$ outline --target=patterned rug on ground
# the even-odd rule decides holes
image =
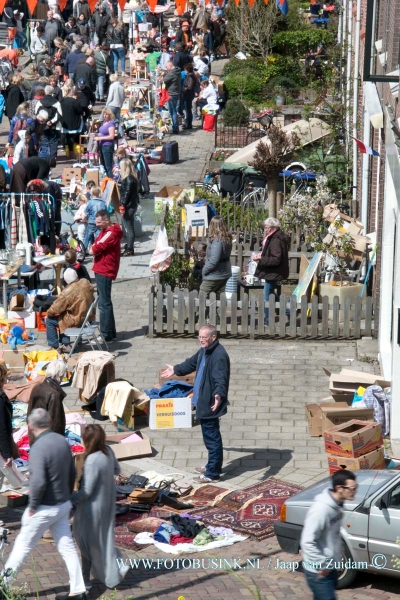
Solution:
[[[208,484],[205,484],[193,490],[186,498],[182,500],[192,504],[197,507],[205,507],[212,506],[215,504],[227,494],[231,493],[231,490]]]
[[[141,519],[149,515],[146,513],[136,513],[129,511],[129,512],[121,515],[117,515],[115,521],[114,533],[115,535],[115,542],[116,546],[126,549],[138,551],[148,546],[137,544],[133,541],[137,534],[132,532],[128,528],[128,524],[138,519]]]
[[[233,492],[222,498],[214,507],[192,510],[198,518],[208,525],[229,527],[238,533],[249,536],[259,541],[274,535],[273,522],[279,518],[281,507],[285,500],[301,490],[301,487],[278,480],[273,477],[266,481],[244,489]]]

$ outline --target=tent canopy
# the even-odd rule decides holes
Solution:
[[[308,121],[304,120],[300,120],[290,124],[282,128],[282,131],[288,132],[296,132],[300,139],[301,147],[321,139],[330,133],[330,126],[325,122],[316,118],[312,118]],[[258,140],[239,150],[229,158],[227,162],[232,163],[247,163],[247,164],[253,160],[257,145],[261,140],[265,143],[269,143],[269,138],[266,136]]]

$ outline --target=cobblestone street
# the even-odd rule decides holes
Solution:
[[[222,341],[231,358],[230,408],[221,423],[224,446],[224,471],[220,487],[241,488],[263,481],[270,476],[305,487],[328,475],[322,439],[309,437],[305,415],[305,404],[328,396],[328,380],[322,367],[335,371],[343,367],[371,371],[375,367],[359,360],[356,342],[228,339]],[[282,552],[274,536],[261,542],[247,540],[227,548],[191,555],[191,559],[207,560],[212,557],[230,560],[240,558],[243,566],[247,559],[259,559],[259,568],[232,572],[225,569],[177,568],[170,556],[150,546],[137,553],[124,550],[124,556],[133,559],[156,559],[152,566],[134,566],[118,590],[113,592],[95,583],[88,594],[89,600],[102,598],[148,600],[246,600],[310,599],[311,595],[301,572],[276,568],[276,561],[300,560]],[[116,353],[116,376],[125,378],[141,390],[152,387],[158,381],[158,370],[167,363],[175,364],[196,351],[198,344],[195,338],[147,338],[148,297],[151,281],[148,265],[154,246],[154,205],[152,197],[144,201],[144,236],[135,243],[135,257],[122,258],[119,278],[112,287],[119,339],[109,349]],[[150,439],[153,450],[153,457],[121,462],[125,474],[153,469],[162,472],[182,472],[185,481],[192,482],[194,467],[204,464],[206,453],[199,428],[170,431],[153,431],[139,422],[138,426]],[[186,184],[201,177],[207,158],[213,147],[213,135],[196,129],[179,135],[180,161],[177,165],[152,165],[150,178],[152,194],[163,185]],[[27,583],[30,589],[29,598],[54,599],[55,594],[68,590],[68,579],[65,567],[51,540],[42,540],[25,565],[17,580],[17,584]],[[398,598],[399,580],[361,573],[351,589],[338,592],[339,600]],[[2,508],[1,517],[11,530],[10,542],[15,540],[23,510]],[[66,404],[70,410],[81,406],[76,389],[66,388],[67,394]],[[0,130],[3,143],[8,125],[5,118]],[[61,172],[66,163],[62,155],[55,175]],[[37,343],[47,345],[41,333]],[[111,425],[105,425],[106,432],[115,432]]]

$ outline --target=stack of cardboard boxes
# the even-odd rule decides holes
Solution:
[[[357,408],[357,404],[351,407],[354,395],[360,386],[365,388],[371,385],[379,385],[387,388],[391,384],[378,375],[360,372],[349,369],[342,369],[340,373],[332,373],[324,368],[325,373],[329,378],[329,389],[331,396],[323,399],[320,403],[306,404],[306,415],[309,425],[309,432],[311,436],[324,436],[330,474],[341,468],[354,469],[376,469],[385,468],[382,433],[380,425],[374,422],[373,408]],[[354,438],[357,447],[352,451]]]

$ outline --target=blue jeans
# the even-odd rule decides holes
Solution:
[[[189,95],[184,95],[183,98],[183,108],[185,112],[185,125],[187,128],[191,128],[193,119],[192,105],[194,97],[195,96]]]
[[[276,301],[278,301],[281,295],[281,285],[279,281],[265,281],[264,286],[264,298],[265,302],[269,302],[269,296],[274,293]],[[265,325],[269,326],[269,308],[265,307]],[[286,315],[290,317],[290,310],[286,307]]]
[[[103,100],[104,98],[104,90],[105,78],[105,74],[99,74],[97,77],[97,83],[95,95],[97,100]]]
[[[332,570],[327,576],[321,577],[316,573],[304,569],[305,576],[308,584],[313,594],[314,600],[335,600],[336,598],[335,590],[337,585],[338,573],[336,570]]]
[[[180,95],[172,95],[169,100],[168,103],[168,107],[172,122],[173,133],[177,133],[179,130],[179,123],[177,113],[177,108],[179,103],[180,97]]]
[[[99,300],[98,304],[100,316],[100,328],[103,338],[107,341],[112,341],[112,339],[116,337],[116,331],[115,320],[113,310],[113,306],[111,298],[112,282],[111,278],[95,273],[95,279]]]
[[[18,43],[17,47],[27,50],[27,37],[25,33],[21,32],[18,31],[16,37],[16,42]]]
[[[92,244],[98,235],[100,231],[99,228],[97,228],[95,224],[88,224],[86,228],[85,236],[84,241],[85,250],[88,251],[89,245],[90,244]]]
[[[104,145],[104,143],[101,147],[101,153],[103,161],[107,176],[108,177],[112,178],[113,176],[113,164],[114,148],[114,144],[110,145]]]
[[[50,347],[57,349],[60,343],[64,345],[70,345],[70,338],[63,334],[62,333],[58,334],[57,328],[59,323],[59,317],[46,317],[46,328],[47,342]]]
[[[53,158],[57,157],[57,152],[59,137],[58,131],[53,129],[45,131],[40,141],[38,154],[39,158]]]
[[[200,419],[200,421],[204,443],[208,451],[208,461],[206,468],[205,476],[214,479],[219,478],[221,473],[223,460],[223,450],[222,439],[220,431],[220,427],[219,418],[212,418],[210,419]]]
[[[117,73],[118,71],[118,62],[120,59],[122,72],[123,74],[125,71],[125,49],[123,48],[114,48],[113,50],[112,48],[112,53],[114,72]]]

